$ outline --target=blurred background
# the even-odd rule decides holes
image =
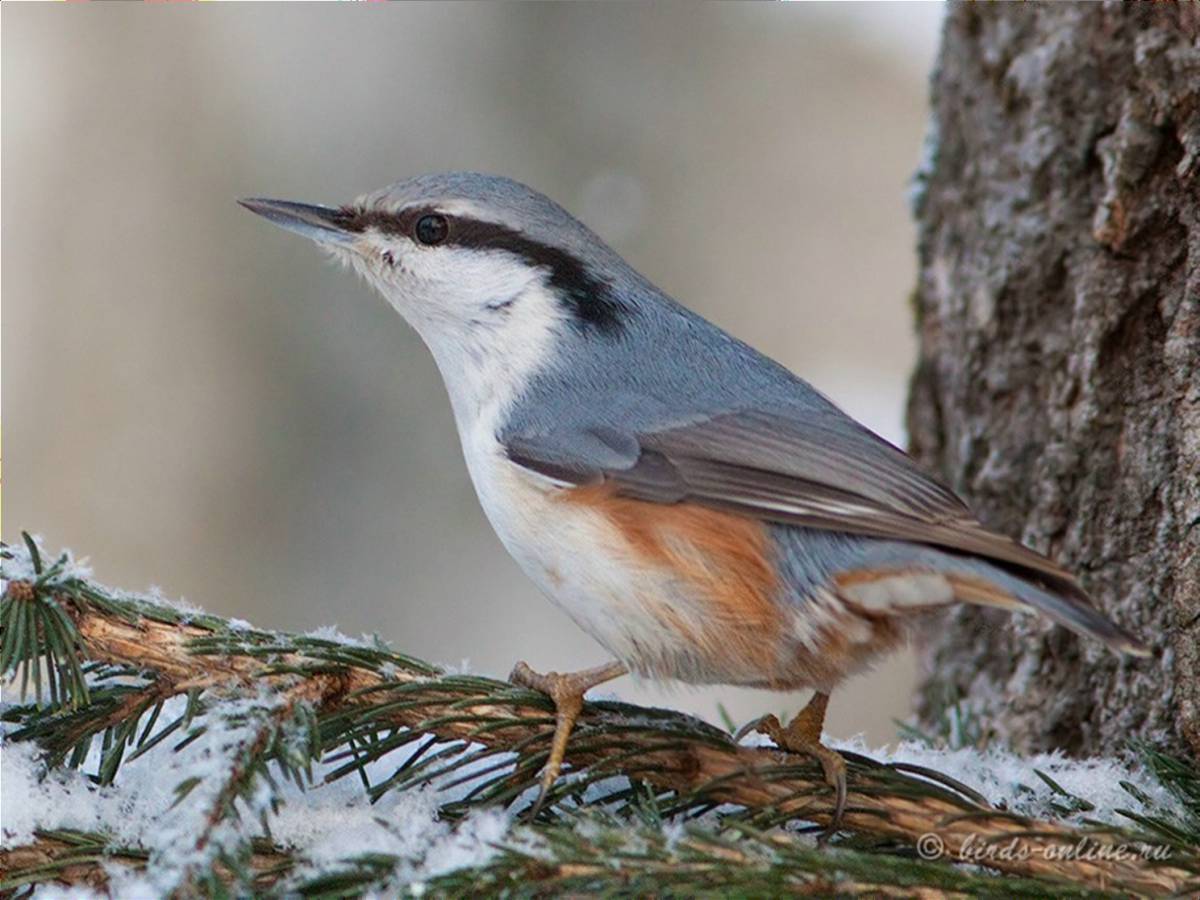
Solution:
[[[798,372],[888,439],[903,444],[902,407],[916,345],[907,298],[915,279],[914,229],[907,208],[908,184],[920,156],[941,9],[938,4],[662,5],[189,5],[153,7],[6,3],[2,39],[4,541],[27,529],[88,556],[101,581],[133,589],[147,587],[265,627],[305,631],[331,624],[352,635],[372,631],[419,657],[503,677],[518,658],[540,669],[574,669],[604,661],[603,651],[535,591],[495,539],[473,496],[438,373],[418,338],[384,302],[302,240],[271,227],[234,204],[236,196],[261,195],[336,204],[409,174],[469,168],[513,176],[558,199],[667,292]],[[837,738],[863,732],[874,744],[894,739],[893,717],[907,716],[915,664],[911,655],[894,659],[835,694],[826,728]],[[664,688],[623,679],[611,687],[624,698],[682,707],[715,721],[720,701],[739,722],[767,711],[796,711],[807,697],[720,688]]]

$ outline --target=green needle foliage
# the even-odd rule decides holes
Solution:
[[[57,603],[7,602],[0,609],[0,672],[20,674],[20,697],[25,698],[32,680],[35,696],[42,698],[42,676],[45,671],[50,706],[76,706],[89,701],[88,687],[81,662],[82,650],[74,626]],[[25,539],[33,576],[21,593],[32,600],[60,578],[68,562],[66,553],[49,567],[44,567],[37,544],[26,534]]]
[[[846,752],[852,796],[844,830],[822,847],[803,833],[828,820],[830,795],[813,761],[737,747],[725,731],[677,713],[614,702],[589,703],[569,746],[570,777],[559,780],[536,820],[528,817],[530,799],[549,750],[555,710],[546,696],[491,679],[448,673],[385,646],[259,631],[204,614],[103,589],[62,554],[50,565],[28,537],[23,548],[0,545],[0,674],[21,700],[2,710],[6,746],[34,741],[48,768],[73,767],[112,792],[131,788],[124,768],[151,754],[156,765],[199,747],[208,763],[180,773],[169,823],[172,854],[109,834],[64,830],[38,832],[30,845],[0,849],[0,891],[21,894],[44,882],[107,884],[105,865],[154,873],[165,894],[181,897],[267,896],[352,897],[369,891],[430,896],[491,895],[728,895],[920,893],[1004,897],[1065,897],[1200,891],[1200,774],[1186,762],[1140,747],[1142,758],[1178,803],[1166,809],[1129,783],[1128,829],[1086,820],[1092,805],[1042,773],[1056,821],[1036,821],[991,808],[974,789],[930,768],[878,762]],[[486,862],[411,883],[413,861],[384,853],[354,853],[321,867],[271,836],[272,822],[286,803],[303,803],[308,790],[345,781],[360,785],[363,805],[436,785],[438,818],[452,827],[484,809],[508,809],[518,816]],[[920,858],[918,839],[925,831],[948,834],[951,851],[966,827],[1000,840],[1147,842],[1169,848],[1169,859],[1105,868],[986,860],[983,868]]]

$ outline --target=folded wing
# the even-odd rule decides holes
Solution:
[[[624,495],[654,503],[692,502],[773,522],[925,544],[953,553],[980,557],[1043,589],[1021,599],[1062,622],[1093,634],[1122,649],[1139,652],[1136,642],[1094,610],[1079,583],[1065,570],[1042,555],[982,526],[955,494],[921,472],[906,454],[844,416],[808,422],[801,428],[786,416],[756,410],[725,413],[680,426],[651,429],[636,434],[609,426],[579,429],[554,435],[511,434],[504,442],[510,459],[524,467],[567,484],[610,482]]]

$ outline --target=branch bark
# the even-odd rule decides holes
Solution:
[[[915,298],[921,349],[907,412],[912,452],[964,496],[984,521],[1051,555],[1077,572],[1101,608],[1157,647],[1158,658],[1133,664],[1037,621],[1009,621],[978,610],[959,610],[927,653],[929,676],[922,688],[920,713],[932,722],[948,697],[965,696],[1014,748],[1091,755],[1119,753],[1138,737],[1176,753],[1200,754],[1200,203],[1200,9],[1195,4],[1105,4],[951,5],[934,82],[932,133],[918,200],[920,274]]]

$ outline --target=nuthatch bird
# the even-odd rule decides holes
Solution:
[[[418,332],[435,357],[450,397],[466,463],[483,509],[505,547],[539,588],[616,659],[608,665],[570,674],[540,674],[518,662],[512,680],[551,695],[557,712],[552,748],[542,776],[542,797],[557,777],[586,690],[629,671],[648,678],[816,691],[806,708],[786,727],[771,715],[754,723],[782,749],[816,757],[837,797],[835,823],[845,804],[845,763],[839,754],[819,743],[829,691],[901,643],[936,609],[960,602],[1035,612],[1124,653],[1145,654],[1136,639],[1096,610],[1075,578],[1045,556],[981,525],[956,495],[923,472],[907,455],[849,417],[808,383],[673,300],[635,271],[596,235],[548,198],[512,180],[470,172],[412,177],[338,208],[267,199],[241,200],[248,209],[325,247],[365,277]]]

